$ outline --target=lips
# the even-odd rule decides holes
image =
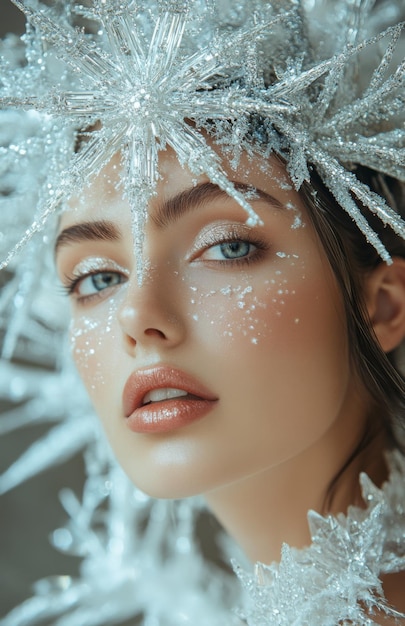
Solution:
[[[131,375],[125,385],[123,393],[123,409],[129,428],[135,432],[142,433],[162,433],[182,427],[205,416],[217,403],[218,398],[203,385],[191,376],[180,370],[165,366],[138,370]]]

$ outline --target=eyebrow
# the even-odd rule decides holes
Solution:
[[[156,212],[150,217],[158,228],[163,228],[178,221],[184,215],[190,211],[200,208],[204,205],[219,198],[231,200],[234,199],[227,192],[211,182],[204,182],[183,191],[161,203],[157,208]],[[248,203],[260,199],[261,199],[275,207],[281,209],[285,208],[282,202],[270,194],[253,186],[244,183],[231,181],[236,190],[247,195]]]
[[[56,240],[54,250],[55,256],[61,247],[71,244],[80,243],[91,240],[94,241],[98,240],[107,241],[117,241],[121,239],[121,233],[118,227],[113,222],[102,220],[98,221],[90,221],[76,224],[66,228],[59,234]]]
[[[212,182],[204,182],[181,192],[159,204],[156,211],[150,218],[156,226],[162,229],[176,222],[188,212],[196,210],[206,204],[219,198],[232,200],[231,196]],[[61,231],[56,240],[54,250],[55,256],[62,247],[72,244],[98,240],[115,242],[123,238],[120,230],[112,221],[101,220],[82,222],[68,227]],[[251,185],[231,181],[236,190],[246,194],[248,202],[261,199],[279,209],[285,208],[282,202],[270,194]]]

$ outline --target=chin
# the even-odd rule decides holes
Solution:
[[[144,493],[151,497],[159,499],[181,499],[196,496],[201,494],[203,490],[198,490],[194,482],[186,479],[184,476],[179,477],[168,471],[164,472],[163,475],[158,472],[153,476],[145,476],[143,472],[141,476],[139,472],[128,471],[124,466],[124,470],[133,484]]]

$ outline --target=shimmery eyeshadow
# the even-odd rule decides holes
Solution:
[[[124,273],[127,277],[129,274],[129,270],[120,265],[111,259],[104,257],[89,257],[79,262],[74,268],[72,273],[74,277],[79,277],[83,275],[93,273],[97,271],[105,270],[114,271],[118,271]]]

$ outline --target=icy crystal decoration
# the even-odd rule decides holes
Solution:
[[[71,364],[65,363],[64,375],[60,377],[60,371],[45,373],[37,368],[12,364],[0,359],[0,398],[9,402],[12,408],[1,413],[0,422],[0,436],[30,426],[47,422],[52,425],[46,436],[36,442],[0,476],[0,494],[6,493],[24,481],[54,465],[62,463],[91,444],[98,430],[98,426],[86,395]],[[12,407],[17,402],[19,407]]]
[[[13,610],[0,621],[1,626],[31,626],[51,623],[60,626],[119,624],[131,618],[147,626],[179,626],[183,624],[194,624],[200,626],[240,626],[240,622],[230,611],[232,593],[230,576],[208,565],[199,551],[195,539],[196,518],[202,509],[199,500],[172,503],[152,499],[136,489],[114,462],[107,446],[95,423],[81,415],[82,421],[99,434],[86,451],[87,478],[81,502],[70,489],[63,489],[60,495],[61,502],[68,515],[68,521],[65,527],[54,530],[52,543],[60,551],[81,557],[80,577],[56,576],[38,581],[35,586],[35,595]],[[84,435],[79,416],[69,430],[65,427],[64,436],[71,441],[74,429],[77,429],[76,439]],[[60,451],[61,438],[56,450]]]
[[[207,118],[227,118],[230,110],[222,110],[222,98],[204,99],[198,91],[209,90],[213,79],[227,71],[227,58],[232,47],[242,47],[247,33],[238,33],[231,41],[212,49],[204,49],[190,57],[178,54],[187,18],[187,9],[176,4],[158,16],[149,42],[145,44],[143,36],[137,30],[133,12],[116,2],[96,3],[94,14],[101,22],[107,37],[107,53],[75,31],[68,32],[46,15],[43,9],[34,10],[30,4],[24,5],[18,0],[14,3],[24,10],[30,22],[78,76],[80,90],[74,91],[53,90],[51,95],[20,97],[6,96],[0,100],[3,107],[34,107],[55,117],[72,121],[78,129],[100,123],[101,129],[93,132],[83,149],[73,158],[70,170],[62,175],[55,186],[55,195],[48,203],[41,217],[25,238],[42,226],[48,215],[54,211],[64,197],[97,174],[115,153],[121,150],[125,164],[124,185],[133,213],[134,229],[138,258],[142,257],[142,239],[148,201],[154,191],[157,178],[157,153],[168,145],[174,148],[181,162],[188,165],[191,171],[197,175],[205,172],[213,182],[234,196],[246,210],[252,222],[258,222],[257,217],[243,195],[237,191],[222,171],[218,156],[207,144],[201,135],[187,123],[186,119]],[[263,30],[264,24],[248,31],[249,37]]]
[[[401,618],[405,616],[389,606],[384,597],[380,577],[384,574],[402,571],[405,565],[405,552],[403,542],[405,530],[405,516],[403,490],[405,471],[405,459],[398,453],[392,453],[388,460],[391,470],[390,480],[379,490],[365,474],[360,477],[366,509],[351,507],[346,515],[324,517],[313,511],[308,514],[312,542],[310,547],[298,550],[284,544],[280,563],[268,565],[257,563],[254,577],[237,567],[237,572],[249,595],[244,614],[248,626],[301,626],[308,624],[312,626],[336,626],[340,624],[354,624],[358,626],[371,626],[382,623],[380,615]]]
[[[196,176],[204,172],[243,206],[252,222],[257,219],[245,197],[237,193],[222,172],[220,156],[210,147],[199,127],[209,130],[235,165],[240,149],[267,155],[274,151],[282,155],[297,189],[308,176],[308,164],[314,164],[329,188],[385,260],[389,257],[352,199],[358,198],[403,237],[404,225],[379,197],[358,181],[351,169],[353,164],[364,164],[404,181],[404,65],[400,51],[404,3],[382,1],[370,15],[372,0],[338,0],[333,2],[280,0],[215,1],[101,0],[80,4],[62,0],[55,11],[37,0],[14,1],[28,15],[25,62],[20,51],[2,51],[0,102],[6,120],[1,130],[0,171],[4,192],[1,199],[1,257],[14,273],[0,297],[2,325],[8,317],[14,321],[3,348],[6,359],[14,356],[18,338],[32,343],[30,357],[41,344],[54,351],[49,339],[58,313],[44,289],[48,279],[45,262],[37,255],[43,241],[34,241],[23,261],[14,264],[20,231],[27,231],[20,244],[30,240],[70,194],[89,182],[118,150],[123,156],[123,186],[133,209],[136,245],[140,254],[146,205],[156,186],[158,151],[170,145]],[[194,522],[198,504],[153,502],[132,488],[109,457],[93,415],[70,368],[61,360],[55,373],[38,373],[2,360],[0,364],[0,397],[22,403],[0,419],[0,434],[37,422],[53,423],[48,436],[35,443],[0,479],[2,493],[42,470],[85,447],[88,477],[82,503],[65,490],[61,499],[70,519],[66,528],[56,530],[53,538],[56,548],[82,555],[83,564],[79,580],[62,577],[38,583],[36,596],[2,620],[8,626],[43,623],[44,619],[60,625],[114,623],[143,612],[146,626],[188,623],[211,626],[235,623],[223,600],[228,581],[205,566],[195,541]],[[364,480],[369,508],[338,520],[311,517],[314,542],[307,553],[284,549],[281,566],[258,566],[256,579],[241,574],[253,601],[245,610],[248,626],[301,624],[311,614],[311,626],[324,626],[332,613],[316,614],[316,608],[326,606],[357,623],[372,624],[363,607],[385,607],[379,596],[378,573],[403,568],[403,486],[405,469],[394,462],[390,486],[381,492]],[[78,153],[73,153],[73,129],[92,130],[83,137]],[[91,33],[72,27],[82,18],[95,25]],[[332,18],[327,25],[311,23],[329,12]],[[380,36],[381,23],[390,30]]]
[[[158,174],[158,152],[172,146],[181,162],[197,176],[205,173],[210,180],[229,193],[246,210],[250,224],[259,222],[247,199],[227,179],[217,152],[211,148],[200,128],[214,129],[218,144],[227,145],[236,156],[241,148],[252,149],[245,137],[256,138],[254,149],[268,156],[273,149],[287,159],[288,172],[297,188],[309,177],[308,164],[315,165],[323,181],[384,260],[390,261],[389,254],[358,208],[356,199],[404,238],[405,224],[383,199],[358,180],[350,169],[354,163],[372,167],[405,181],[405,132],[401,119],[405,104],[404,87],[405,61],[392,69],[391,62],[404,25],[398,24],[362,43],[371,2],[342,0],[332,5],[341,17],[339,33],[334,33],[335,47],[330,58],[320,58],[320,48],[312,41],[304,7],[317,3],[269,2],[181,1],[94,0],[89,9],[72,2],[64,3],[59,16],[36,0],[12,0],[25,13],[36,37],[42,42],[46,57],[51,49],[66,65],[67,71],[38,94],[30,72],[39,59],[35,54],[25,71],[26,87],[23,95],[16,95],[6,88],[0,98],[0,107],[34,108],[50,115],[62,125],[93,129],[65,169],[53,181],[53,195],[44,202],[41,213],[23,239],[30,238],[69,194],[91,180],[118,151],[124,163],[123,185],[132,210],[139,277],[142,272],[142,241],[148,201],[154,193]],[[366,86],[358,93],[354,90],[360,57],[368,50],[380,56]],[[69,24],[78,15],[100,26],[96,35],[89,35]],[[11,252],[0,267],[5,266],[15,252]]]

